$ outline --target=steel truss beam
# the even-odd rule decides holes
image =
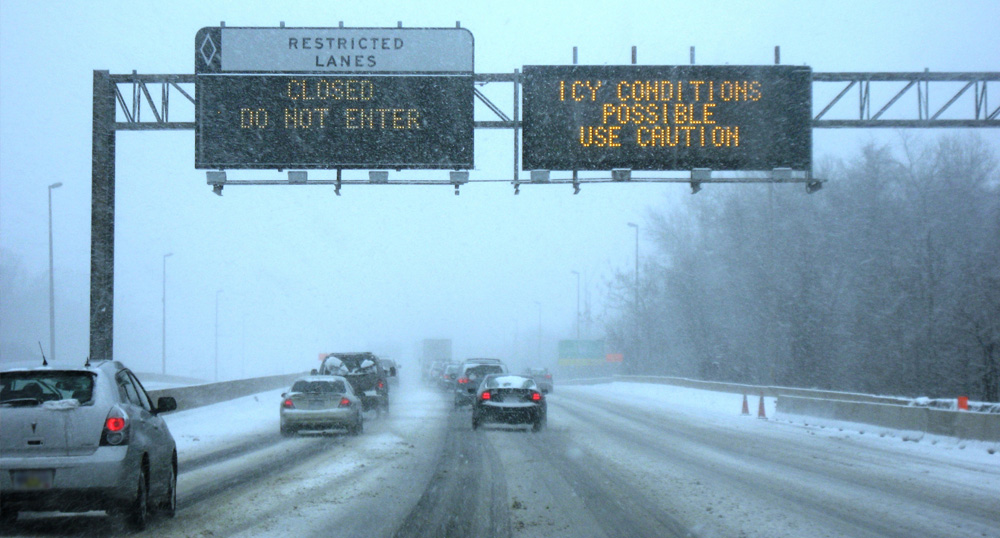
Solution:
[[[843,84],[841,91],[823,105],[813,119],[812,128],[961,128],[1000,127],[1000,98],[996,97],[1000,89],[1000,72],[962,72],[946,73],[924,72],[861,72],[857,73],[813,73],[814,96],[817,88],[831,84]],[[196,127],[194,121],[169,121],[170,91],[175,91],[191,104],[195,104],[194,75],[141,75],[134,72],[130,75],[111,75],[118,109],[125,121],[116,121],[114,130],[191,130]],[[499,119],[475,120],[475,127],[481,129],[512,129],[521,125],[491,101],[479,88],[474,88],[474,97],[484,104]],[[474,81],[480,86],[490,83],[520,83],[520,75],[516,73],[475,74]],[[832,109],[857,87],[857,112],[832,118]],[[895,94],[872,113],[873,105],[872,93],[898,89]],[[932,113],[931,104],[932,88],[935,95],[951,96]],[[971,105],[960,109],[952,106],[971,89]],[[916,93],[916,99],[910,106],[899,103],[905,95]],[[150,86],[159,85],[159,103],[153,99]],[[884,117],[888,112],[905,114],[910,117],[888,119]],[[994,87],[995,105],[990,109],[989,87]],[[942,118],[945,112],[961,116],[957,118]],[[152,115],[152,119],[142,118],[143,109]],[[963,83],[960,88],[948,87],[948,83]]]
[[[827,102],[813,120],[813,128],[959,128],[1000,127],[1000,106],[990,109],[988,98],[988,90],[992,85],[995,97],[1000,88],[1000,72],[970,72],[934,73],[925,71],[892,73],[885,72],[869,73],[814,73],[812,78],[814,100],[816,93],[817,85],[836,84],[846,84],[837,95]],[[856,86],[858,97],[856,115],[852,113],[845,117],[835,119],[827,118],[827,114]],[[898,89],[895,93],[872,115],[873,91],[886,90],[890,91]],[[973,90],[970,106],[955,110],[950,109],[969,89]],[[935,95],[951,96],[931,114],[931,92],[933,86]],[[915,108],[908,108],[897,104],[907,93],[916,95]],[[895,113],[902,112],[905,118],[886,119],[882,116],[891,110]],[[941,119],[942,115],[949,111],[960,117]],[[955,89],[955,83],[961,84],[961,88]]]

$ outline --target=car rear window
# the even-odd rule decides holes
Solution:
[[[517,376],[494,376],[487,379],[486,384],[487,388],[506,388],[529,389],[535,389],[536,387],[534,379]]]
[[[477,365],[466,369],[466,376],[472,377],[473,376],[481,378],[489,374],[503,373],[503,368],[499,365]]]
[[[299,380],[294,383],[292,387],[292,392],[325,394],[332,393],[343,393],[347,391],[342,381],[313,381]]]
[[[0,405],[38,405],[47,401],[75,399],[82,405],[93,402],[94,374],[89,372],[66,371],[32,370],[28,371],[5,372],[0,375]]]
[[[324,371],[329,374],[344,375],[360,375],[378,373],[378,367],[374,359],[370,356],[358,355],[344,355],[342,356],[332,356],[328,357],[324,365]],[[364,366],[366,360],[370,363]]]

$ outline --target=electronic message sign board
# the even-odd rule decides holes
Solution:
[[[524,97],[522,162],[525,169],[571,170],[608,170],[621,167],[636,170],[690,170],[701,167],[716,170],[771,170],[775,168],[811,169],[811,68],[794,66],[524,66],[522,84]]]
[[[467,29],[337,28],[203,28],[196,37],[196,167],[228,169],[361,168],[395,168],[460,169],[473,167],[473,40]]]

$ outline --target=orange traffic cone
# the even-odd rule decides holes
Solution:
[[[766,419],[765,407],[764,402],[764,398],[763,393],[761,393],[759,402],[758,415],[758,419]]]
[[[742,411],[742,415],[745,416],[749,416],[750,414],[748,404],[747,394],[743,394]]]

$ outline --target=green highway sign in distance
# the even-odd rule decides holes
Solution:
[[[558,347],[558,364],[561,366],[592,366],[605,363],[606,359],[605,351],[604,340],[560,340]]]
[[[195,45],[196,123],[196,168],[284,168],[398,168],[455,169],[473,168],[473,37],[466,28],[239,28],[211,27],[198,32]]]
[[[528,169],[573,170],[609,170],[617,167],[638,170],[690,170],[698,167],[719,170],[771,170],[775,168],[811,169],[811,68],[796,66],[525,66],[523,70],[523,168]]]
[[[558,348],[560,359],[580,359],[605,360],[604,340],[560,340]]]

